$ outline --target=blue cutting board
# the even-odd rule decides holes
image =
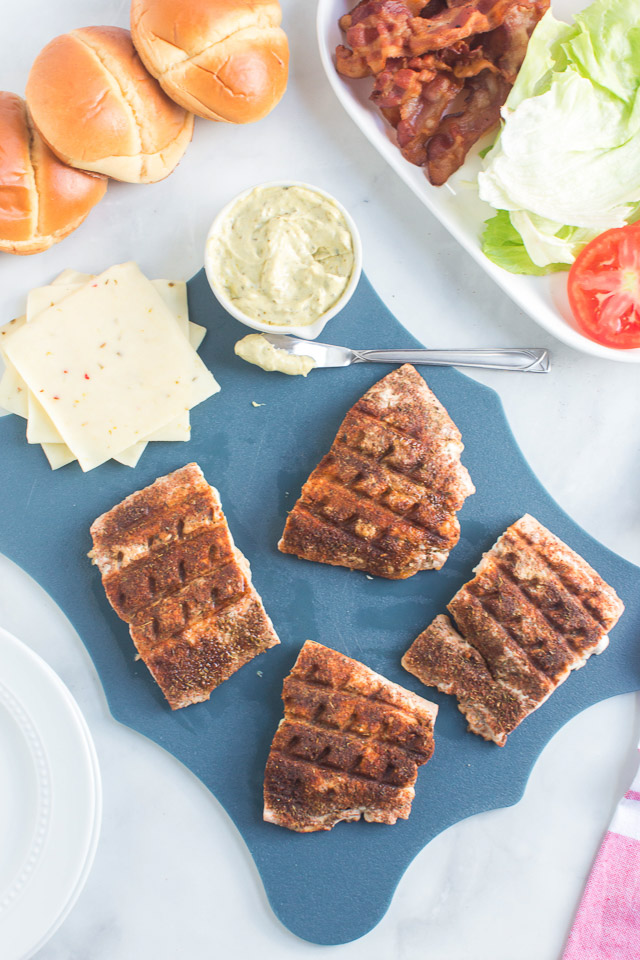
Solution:
[[[370,580],[364,574],[281,556],[276,548],[285,520],[306,478],[329,447],[346,410],[390,367],[364,364],[347,369],[314,371],[306,380],[262,372],[235,357],[232,344],[247,331],[219,307],[201,271],[189,284],[190,317],[210,329],[200,354],[222,384],[222,392],[192,411],[192,440],[187,444],[151,443],[135,471],[110,462],[86,475],[75,464],[52,473],[39,448],[25,444],[24,421],[14,416],[0,420],[0,550],[33,576],[67,614],[93,657],[114,717],[165,747],[200,777],[228,811],[253,855],[275,914],[297,936],[322,944],[339,944],[363,936],[380,920],[407,865],[430,840],[451,824],[478,812],[515,803],[522,794],[536,758],[554,733],[573,716],[599,700],[640,688],[640,570],[601,546],[571,521],[539,484],[516,445],[496,393],[451,369],[421,368],[427,381],[460,428],[466,448],[463,457],[478,490],[460,512],[462,536],[442,572],[423,572],[406,581]],[[108,606],[97,569],[88,562],[90,522],[128,494],[193,459],[200,464],[208,480],[218,488],[233,535],[251,562],[255,583],[283,643],[247,665],[214,692],[210,701],[172,713],[142,662],[136,662],[127,627]],[[467,732],[454,700],[426,688],[401,668],[400,658],[416,636],[445,606],[498,535],[526,511],[531,513],[585,557],[618,592],[628,607],[605,653],[568,679],[544,706],[519,726],[503,750]],[[411,818],[391,826],[344,822],[327,833],[299,835],[262,821],[262,779],[270,742],[282,714],[281,684],[308,637],[356,658],[387,677],[439,703],[435,756],[419,773]],[[326,328],[326,339],[357,347],[396,347],[417,345],[363,278],[348,308]]]

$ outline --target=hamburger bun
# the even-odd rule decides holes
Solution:
[[[33,254],[45,250],[68,235],[83,222],[91,209],[105,194],[107,180],[75,170],[60,161],[47,146],[34,128],[23,100],[13,93],[0,91],[0,251],[18,254]]]
[[[193,117],[166,96],[157,82],[148,74],[136,53],[128,31],[118,27],[98,26],[78,29],[55,38],[40,53],[32,66],[26,89],[27,103],[35,124],[45,140],[60,159],[74,167],[129,182],[142,183],[156,182],[171,173],[183,155],[192,137]]]
[[[132,37],[142,61],[170,97],[186,109],[204,118],[235,123],[249,123],[260,119],[270,112],[282,97],[287,85],[289,54],[287,36],[280,27],[281,11],[277,0],[133,0],[131,7],[131,25]]]

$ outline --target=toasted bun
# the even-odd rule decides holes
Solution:
[[[121,28],[100,26],[83,28],[57,37],[44,48],[34,62],[27,82],[26,98],[34,122],[43,137],[58,157],[72,166],[129,182],[154,183],[170,174],[183,155],[192,136],[193,118],[165,95],[157,82],[148,74],[136,53],[129,32]]]
[[[170,97],[185,108],[202,117],[236,123],[247,123],[261,119],[279,102],[287,86],[289,55],[287,37],[280,27],[281,11],[277,0],[140,0],[133,0],[131,7],[131,27],[133,40],[143,62]]]
[[[75,170],[64,164],[52,153],[32,125],[24,102],[18,95],[0,91],[0,251],[18,254],[31,254],[41,252],[71,233],[86,217],[91,209],[103,196],[106,190],[106,179]]]

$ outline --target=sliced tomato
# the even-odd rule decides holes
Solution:
[[[568,292],[571,309],[581,330],[594,340],[609,347],[628,349],[640,347],[640,222],[625,227],[608,230],[589,243],[579,254],[570,271],[568,281]]]

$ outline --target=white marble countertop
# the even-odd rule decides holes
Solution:
[[[405,960],[558,960],[594,855],[614,807],[633,775],[640,725],[637,697],[630,695],[599,704],[573,720],[550,743],[537,763],[522,801],[514,807],[476,816],[439,835],[411,864],[381,924],[362,940],[340,947],[319,947],[297,940],[273,917],[249,854],[224,811],[201,783],[166,752],[112,720],[92,663],[74,629],[39,587],[7,560],[0,557],[0,624],[32,646],[64,678],[84,712],[97,745],[104,785],[104,823],[95,865],[83,894],[64,925],[38,955],[38,959],[151,960],[189,956],[260,957],[264,960],[326,956],[347,960],[395,957]],[[197,120],[193,144],[175,174],[153,187],[110,184],[107,197],[75,234],[43,255],[28,258],[0,257],[1,319],[22,312],[25,293],[67,267],[96,272],[115,262],[134,258],[149,275],[188,278],[201,267],[204,237],[213,215],[235,192],[263,179],[309,180],[335,194],[355,217],[364,241],[364,268],[385,302],[414,334],[432,346],[546,345],[553,351],[554,369],[549,377],[486,373],[480,378],[499,392],[515,435],[533,468],[558,502],[594,536],[635,563],[640,563],[640,512],[638,507],[640,368],[587,358],[552,340],[502,294],[390,171],[341,110],[323,76],[316,47],[313,4],[283,0],[284,17],[292,48],[291,84],[275,113],[255,126],[235,128]],[[32,58],[56,33],[93,23],[127,25],[128,3],[103,0],[24,0],[3,6],[2,88],[22,93]]]

